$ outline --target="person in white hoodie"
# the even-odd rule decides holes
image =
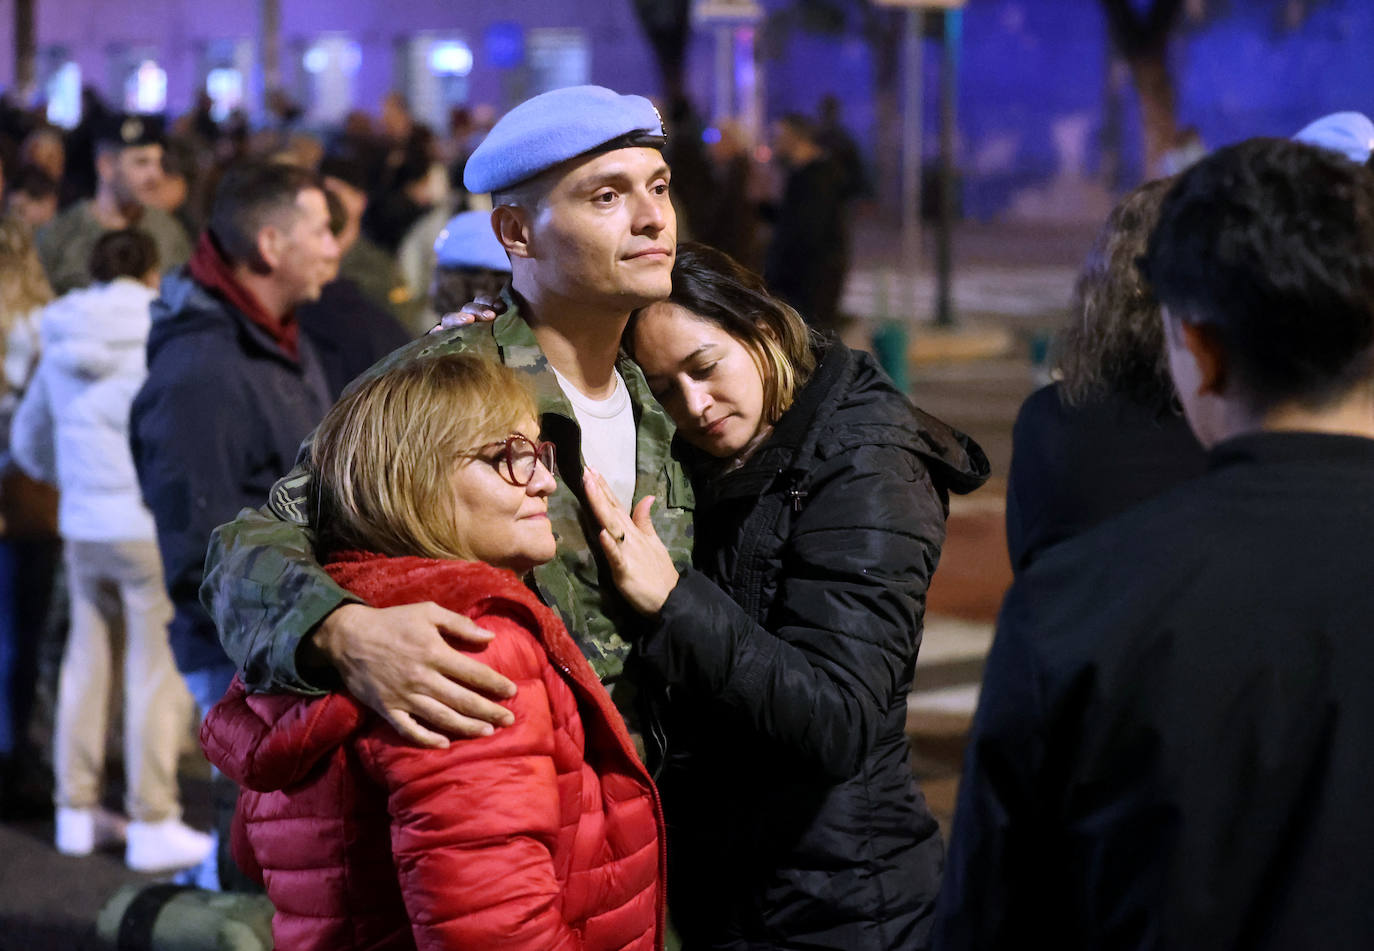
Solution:
[[[183,824],[176,768],[181,739],[190,718],[190,696],[174,662],[166,630],[173,611],[165,589],[153,518],[143,502],[129,447],[129,408],[146,375],[145,346],[150,325],[149,305],[156,294],[158,255],[152,237],[134,228],[104,234],[92,251],[93,286],[67,294],[46,307],[41,319],[42,356],[12,422],[11,447],[16,463],[30,475],[59,486],[58,526],[64,542],[71,601],[71,629],[61,665],[55,734],[56,846],[64,854],[83,855],[126,834],[125,864],[139,871],[160,872],[198,864],[210,853],[212,838]],[[125,633],[124,718],[127,830],[99,811],[115,633],[121,619]]]

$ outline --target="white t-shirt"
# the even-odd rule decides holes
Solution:
[[[614,392],[607,399],[595,400],[582,393],[555,369],[554,373],[563,392],[568,397],[581,430],[583,461],[602,475],[610,486],[613,493],[627,512],[633,510],[637,445],[633,411],[627,388],[618,371],[614,371]]]

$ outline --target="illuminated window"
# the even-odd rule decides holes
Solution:
[[[433,44],[430,50],[430,68],[437,76],[468,76],[473,66],[473,54],[467,44],[460,41],[441,41]]]
[[[126,78],[124,86],[124,107],[127,111],[139,113],[159,113],[166,109],[167,74],[152,59],[144,59]]]
[[[312,119],[323,122],[340,121],[354,105],[354,78],[361,64],[361,47],[345,35],[322,35],[304,51],[301,62],[309,78],[310,111]]]
[[[211,115],[215,121],[224,121],[233,110],[240,108],[243,104],[244,84],[242,71],[228,67],[219,67],[209,71],[206,80],[206,92],[212,102]]]
[[[421,121],[439,129],[446,128],[450,109],[468,103],[469,77],[474,65],[474,54],[468,43],[460,35],[422,32],[404,40],[398,52],[402,57],[404,91],[413,114]]]
[[[81,69],[76,63],[68,61],[64,63],[50,76],[45,85],[45,93],[48,105],[46,114],[48,121],[55,125],[69,129],[74,127],[79,123],[81,116]]]
[[[538,93],[568,86],[584,85],[590,81],[590,47],[584,31],[577,29],[560,29],[533,29],[529,31],[527,43],[527,61],[530,77],[530,93]]]

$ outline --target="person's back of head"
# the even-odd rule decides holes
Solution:
[[[510,279],[511,269],[507,252],[493,232],[490,212],[473,210],[459,213],[449,220],[437,238],[434,247],[436,267],[430,289],[431,306],[440,314],[461,310],[463,305],[479,296],[495,297]]]
[[[121,278],[126,278],[145,283],[155,281],[160,264],[156,243],[148,233],[138,228],[127,228],[105,233],[97,241],[91,253],[89,265],[93,280],[102,284]]]
[[[1285,140],[1254,139],[1220,150],[1183,173],[1166,197],[1141,265],[1169,321],[1202,328],[1215,338],[1225,359],[1226,386],[1258,412],[1280,404],[1319,408],[1345,395],[1353,386],[1369,378],[1374,350],[1374,173],[1334,153]]]
[[[1161,414],[1170,409],[1174,399],[1158,303],[1136,266],[1158,221],[1161,204],[1174,179],[1153,180],[1132,191],[1114,207],[1099,233],[1078,277],[1070,319],[1056,338],[1053,362],[1062,373],[1061,394],[1066,404],[1078,406],[1100,398],[1120,397]]]
[[[316,176],[311,172],[291,164],[255,160],[235,164],[227,169],[218,183],[207,227],[219,248],[231,263],[246,265],[258,273],[269,270],[258,249],[258,233],[268,225],[286,226],[298,212],[297,198],[305,190],[322,188]]]

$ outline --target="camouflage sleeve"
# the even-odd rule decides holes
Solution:
[[[248,689],[259,692],[282,691],[317,694],[338,686],[332,669],[302,669],[297,655],[302,642],[328,614],[344,603],[362,602],[332,580],[317,562],[305,509],[309,477],[303,464],[309,453],[313,432],[300,447],[295,468],[273,486],[266,507],[242,510],[235,521],[220,526],[212,532],[199,598],[218,629],[224,651],[238,666]],[[353,385],[425,354],[477,350],[496,354],[489,330],[479,334],[448,331],[408,343],[363,373]]]
[[[360,601],[332,580],[315,559],[312,536],[304,519],[304,503],[309,477],[300,465],[273,487],[268,505],[258,510],[244,509],[234,521],[219,527],[212,533],[200,598],[216,625],[225,651],[240,668],[245,684],[253,691],[291,691],[315,695],[336,686],[330,670],[303,670],[297,661],[300,644],[327,615],[342,604]]]

